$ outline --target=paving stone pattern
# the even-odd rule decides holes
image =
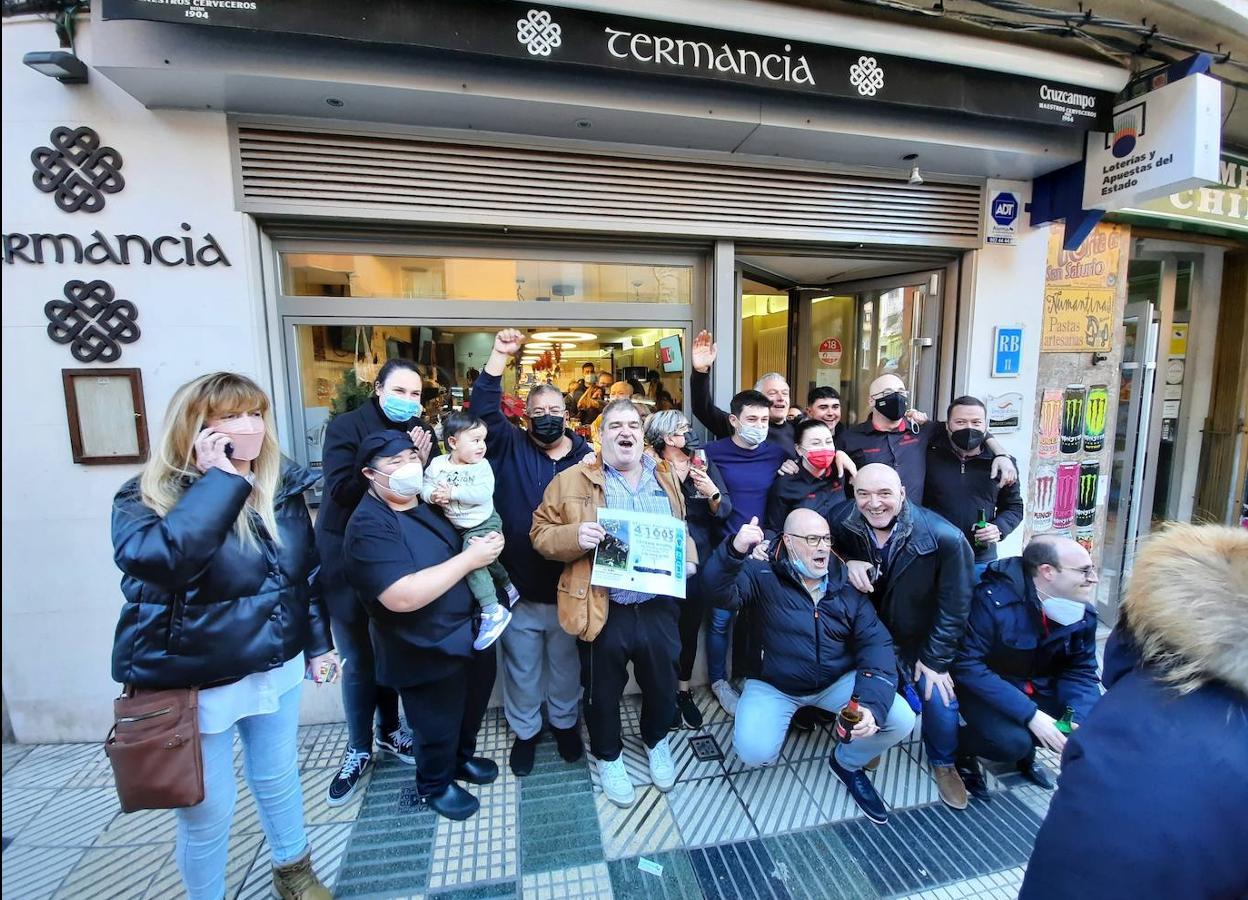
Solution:
[[[832,740],[826,728],[790,733],[775,768],[744,769],[731,747],[732,723],[705,689],[696,695],[707,721],[702,729],[671,734],[678,784],[665,795],[651,785],[644,747],[636,736],[638,709],[630,700],[624,710],[625,760],[639,799],[625,811],[605,800],[592,759],[564,763],[548,737],[539,744],[534,772],[521,780],[505,769],[510,736],[500,710],[488,713],[479,746],[504,769],[497,783],[475,790],[482,810],[466,823],[451,823],[419,805],[411,768],[387,756],[374,765],[366,791],[346,806],[331,809],[323,797],[345,747],[344,725],[322,725],[300,729],[300,758],[308,832],[318,871],[339,898],[550,898],[828,900],[1014,898],[1051,794],[1025,782],[1010,766],[988,772],[992,798],[958,813],[939,804],[917,731],[885,756],[873,779],[895,812],[882,828],[865,820],[825,764]],[[106,761],[98,745],[3,746],[3,896],[7,898],[175,898],[184,896],[174,858],[174,817],[166,811],[120,814]],[[237,746],[240,791],[231,839],[226,895],[233,900],[270,897],[269,856],[253,800],[242,781],[241,751]],[[721,759],[700,759],[690,741],[697,736],[714,739]],[[1057,759],[1041,754],[1056,772]]]

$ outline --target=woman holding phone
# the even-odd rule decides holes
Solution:
[[[708,559],[721,538],[724,522],[731,514],[732,506],[718,470],[701,451],[688,419],[678,410],[663,410],[649,415],[645,421],[645,439],[650,453],[658,459],[666,461],[676,474],[686,501],[688,536],[695,544],[699,559]],[[706,610],[699,571],[687,580],[686,597],[681,609],[679,624],[681,647],[679,662],[677,705],[679,719],[672,725],[679,728],[681,719],[689,728],[700,728],[704,718],[692,695],[690,685],[697,648],[697,638]]]
[[[224,897],[230,825],[236,800],[233,754],[234,731],[242,738],[245,776],[256,801],[272,856],[274,888],[280,897],[317,900],[331,896],[313,872],[303,818],[297,734],[301,686],[305,673],[316,682],[335,680],[338,664],[332,648],[328,618],[316,586],[318,564],[311,521],[302,495],[316,477],[280,456],[267,395],[248,377],[222,372],[198,377],[175,392],[166,417],[166,430],[151,461],[115,495],[111,534],[125,601],[115,635],[111,673],[117,682],[142,689],[199,687],[198,712],[202,743],[205,797],[198,805],[177,810],[176,860],[190,899]]]

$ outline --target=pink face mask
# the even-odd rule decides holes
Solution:
[[[265,425],[263,420],[250,417],[240,417],[236,419],[227,420],[214,427],[213,431],[230,436],[232,451],[228,454],[230,458],[242,461],[251,461],[256,459],[260,453],[265,433]]]

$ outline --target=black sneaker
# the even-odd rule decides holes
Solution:
[[[384,736],[379,736],[376,741],[378,749],[390,753],[402,762],[408,765],[416,765],[414,753],[414,741],[411,732],[401,727]]]
[[[529,739],[515,738],[509,756],[509,764],[512,771],[517,777],[523,777],[531,774],[535,761],[536,746],[540,735],[536,735]]]
[[[988,801],[992,798],[984,777],[978,759],[974,757],[959,757],[956,761],[956,769],[968,793],[976,800]]]
[[[701,728],[704,721],[703,716],[693,697],[692,690],[677,691],[676,700],[678,719],[676,727],[680,727],[678,721],[682,719],[689,728],[696,729]]]
[[[1055,784],[1052,775],[1047,768],[1038,761],[1034,750],[1026,757],[1017,763],[1017,770],[1026,780],[1046,790],[1054,790]]]
[[[851,771],[842,767],[835,758],[835,750],[828,758],[829,766],[845,786],[858,806],[869,820],[877,824],[885,824],[888,819],[888,808],[862,769]]]
[[[328,787],[326,799],[327,806],[335,807],[343,805],[350,801],[361,784],[371,767],[372,758],[371,753],[348,748],[339,771]]]
[[[551,727],[558,753],[563,760],[570,763],[579,761],[582,757],[584,752],[584,746],[578,724],[568,728]]]

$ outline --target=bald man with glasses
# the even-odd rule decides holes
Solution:
[[[835,713],[856,696],[864,713],[849,741],[838,744],[828,764],[869,819],[883,825],[889,811],[863,770],[866,764],[911,733],[916,716],[897,691],[897,664],[891,638],[868,598],[848,581],[846,570],[832,552],[828,521],[815,510],[798,509],[787,515],[776,551],[765,560],[751,559],[751,553],[765,536],[755,517],[715,551],[703,572],[706,592],[720,608],[735,610],[750,604],[756,613],[750,619],[763,651],[760,672],[747,680],[736,710],[733,743],[740,760],[749,767],[775,764],[791,720],[798,709],[810,705]]]

